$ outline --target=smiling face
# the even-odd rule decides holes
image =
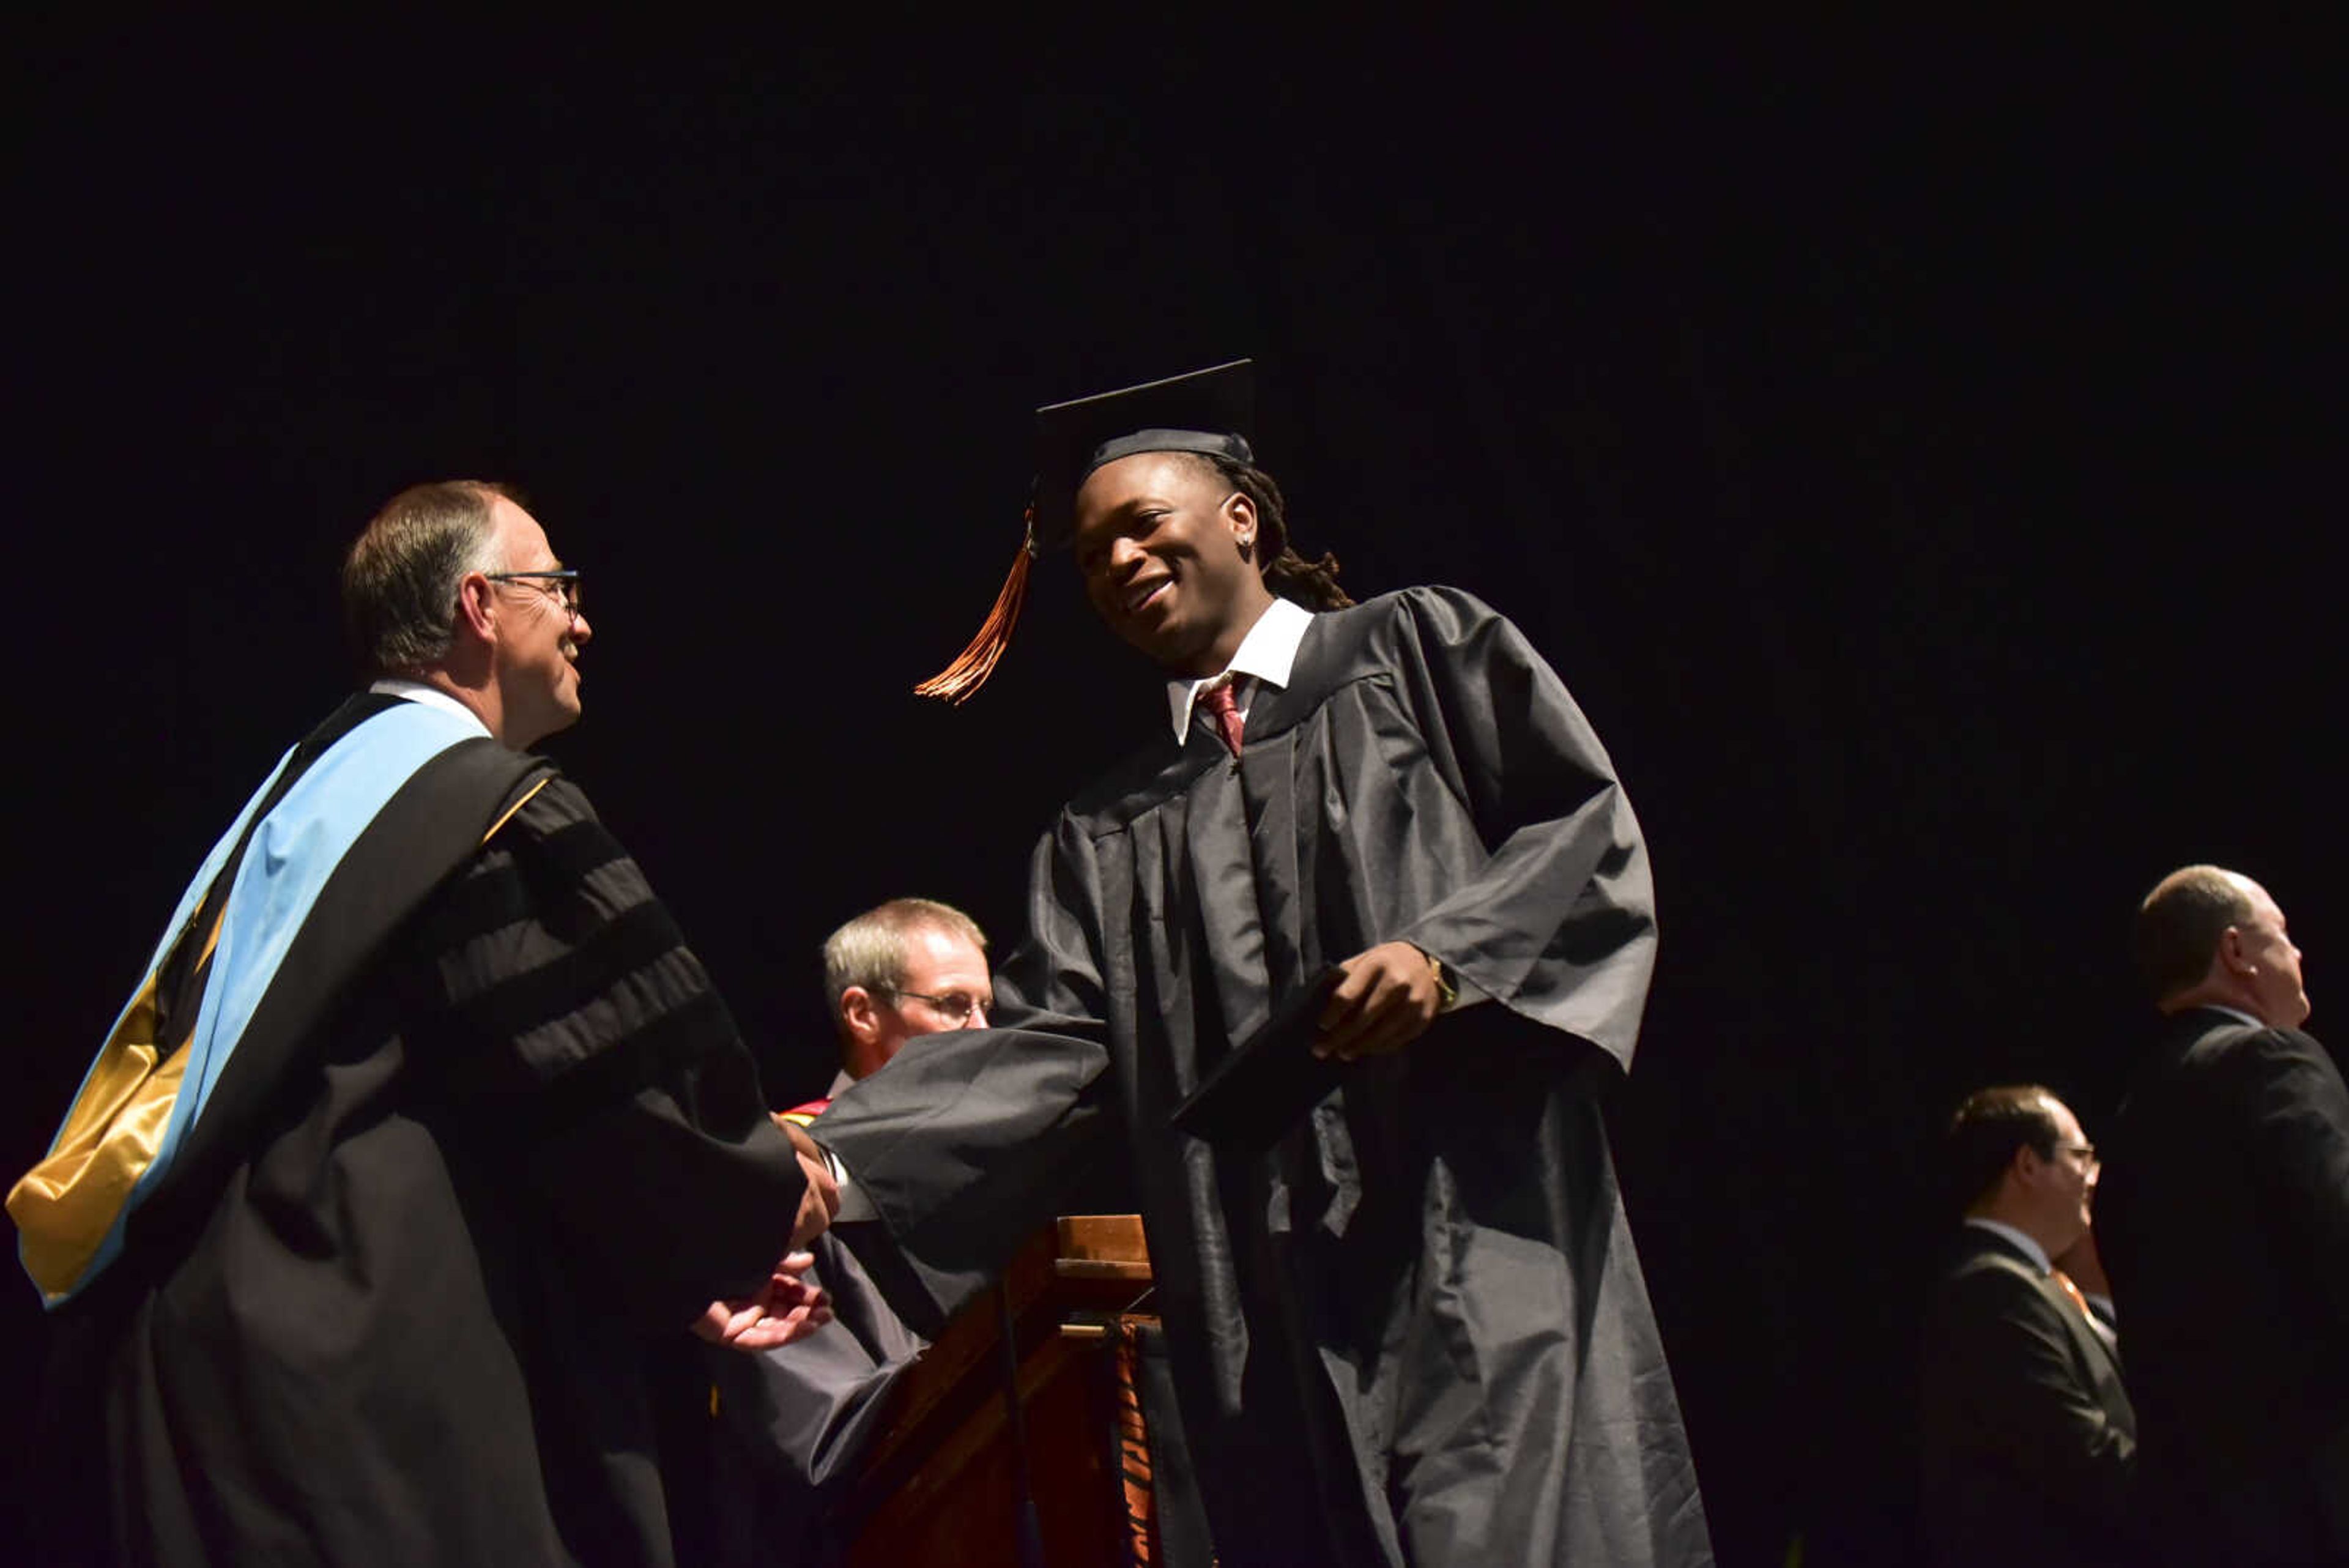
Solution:
[[[575,663],[580,647],[594,635],[585,617],[572,612],[552,583],[524,579],[490,583],[496,595],[497,678],[504,742],[520,750],[576,722],[581,712],[580,680]],[[501,495],[492,503],[493,535],[502,568],[510,573],[557,569],[561,566],[539,524],[513,502]]]
[[[2065,1251],[2090,1228],[2093,1196],[2100,1170],[2075,1115],[2061,1102],[2050,1099],[2043,1103],[2054,1122],[2055,1135],[2053,1157],[2042,1160],[2033,1149],[2018,1154],[2017,1167],[2036,1221],[2032,1227],[2052,1255]]]
[[[1095,471],[1078,492],[1073,508],[1075,556],[1089,601],[1112,632],[1172,673],[1197,678],[1223,670],[1271,598],[1257,566],[1257,519],[1252,501],[1226,483],[1212,464],[1184,452],[1148,452],[1120,459]]]

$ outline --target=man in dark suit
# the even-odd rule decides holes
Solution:
[[[2150,1521],[2181,1563],[2349,1563],[2349,1088],[2324,1048],[2299,1028],[2310,1013],[2299,958],[2276,902],[2254,881],[2214,867],[2191,866],[2164,877],[2140,907],[2135,955],[2168,1026],[2135,1074],[2116,1127],[2098,1230],[2130,1346],[2130,1391],[2143,1419],[2145,1495]]]
[[[2097,1164],[2073,1113],[2044,1087],[2026,1085],[1984,1089],[1969,1097],[1953,1116],[1946,1145],[1951,1192],[1965,1220],[1930,1297],[1923,1338],[1920,1423],[1924,1519],[1936,1561],[1945,1564],[2086,1564],[2127,1562],[2136,1427],[2109,1330],[2093,1317],[2075,1284],[2049,1262],[2086,1236]]]

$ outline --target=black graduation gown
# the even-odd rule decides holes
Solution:
[[[675,924],[579,790],[552,776],[481,848],[492,808],[450,822],[446,804],[412,783],[347,857],[281,971],[294,997],[258,1014],[170,1183],[136,1215],[122,1258],[57,1315],[65,1392],[100,1428],[112,1493],[109,1561],[137,1563],[666,1563],[672,1555],[643,1368],[647,1345],[675,1338],[711,1298],[750,1293],[785,1250],[804,1181],[790,1147],[768,1120],[751,1058]],[[424,866],[420,907],[384,909],[383,890],[419,852],[409,828],[450,826],[460,848]]]
[[[896,1253],[844,1227],[918,1327],[967,1296],[1058,1197],[1086,1137],[1112,1131],[1130,1149],[1191,1448],[1223,1563],[1700,1563],[1712,1560],[1701,1502],[1664,1358],[1614,1181],[1595,1095],[1630,1061],[1655,949],[1650,876],[1636,822],[1600,744],[1558,680],[1513,626],[1464,592],[1427,587],[1315,618],[1285,690],[1257,692],[1237,762],[1204,726],[1148,749],[1071,803],[1034,857],[1028,940],[996,981],[1001,1029],[932,1038],[841,1098],[815,1127],[874,1203]],[[1400,938],[1443,960],[1470,1000],[1402,1054],[1360,1064],[1267,1156],[1234,1155],[1170,1130],[1167,1115],[1224,1054],[1322,966]]]
[[[833,1513],[887,1411],[887,1392],[918,1358],[926,1343],[900,1322],[846,1247],[827,1234],[811,1245],[817,1261],[809,1276],[828,1293],[834,1320],[790,1345],[750,1356],[719,1346],[701,1345],[701,1364],[716,1406],[706,1422],[714,1524],[713,1562],[745,1568],[791,1568],[838,1562],[850,1542],[844,1526]]]

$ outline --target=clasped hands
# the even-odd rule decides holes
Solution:
[[[824,1231],[839,1209],[839,1195],[826,1158],[803,1128],[778,1117],[777,1124],[792,1141],[808,1182],[791,1241],[793,1250],[777,1264],[763,1290],[747,1300],[713,1302],[692,1327],[703,1339],[748,1352],[768,1349],[800,1339],[832,1320],[828,1300],[822,1289],[803,1278],[814,1259],[803,1247]],[[1397,1051],[1422,1034],[1441,1011],[1444,998],[1431,958],[1410,942],[1392,941],[1374,947],[1340,965],[1343,976],[1319,1018],[1315,1055],[1348,1061]]]
[[[803,1128],[777,1117],[777,1124],[792,1142],[807,1182],[790,1241],[791,1251],[776,1264],[764,1288],[748,1299],[713,1302],[691,1325],[694,1333],[707,1341],[746,1352],[763,1351],[804,1337],[833,1320],[827,1294],[823,1289],[803,1277],[815,1260],[804,1248],[825,1230],[839,1209],[839,1194],[826,1158]]]
[[[1343,975],[1320,1013],[1313,1053],[1318,1057],[1346,1061],[1395,1052],[1417,1038],[1439,1014],[1445,1000],[1433,960],[1411,942],[1398,940],[1380,944],[1339,965]]]

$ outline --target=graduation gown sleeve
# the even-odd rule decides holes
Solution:
[[[1464,591],[1432,587],[1397,597],[1408,612],[1394,630],[1411,645],[1392,663],[1413,729],[1435,773],[1463,803],[1481,841],[1483,862],[1392,933],[1439,958],[1478,991],[1529,1018],[1587,1040],[1628,1067],[1653,965],[1655,932],[1652,884],[1640,831],[1603,745],[1562,682],[1514,625]]]
[[[1073,1182],[1091,1167],[1107,1127],[1104,982],[1087,921],[1097,919],[1099,882],[1092,876],[1083,836],[1066,823],[1034,853],[1030,938],[997,980],[998,1016],[1019,1021],[1020,1027],[938,1033],[912,1040],[888,1064],[835,1097],[810,1131],[840,1158],[874,1218],[838,1228],[906,1323],[928,1336],[999,1272],[1025,1237],[1061,1210]]]

